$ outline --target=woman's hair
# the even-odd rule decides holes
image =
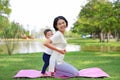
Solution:
[[[51,29],[45,29],[44,32],[45,37],[47,33],[47,32],[52,31]]]
[[[65,21],[66,22],[66,26],[68,26],[68,21],[64,18],[66,17],[60,16],[59,16],[55,18],[53,24],[53,28],[56,30],[54,31],[58,31],[57,24],[58,20],[61,19]]]

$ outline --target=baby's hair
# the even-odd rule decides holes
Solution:
[[[44,32],[45,37],[47,33],[47,32],[52,31],[51,29],[45,29]]]

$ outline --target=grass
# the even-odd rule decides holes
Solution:
[[[105,46],[120,46],[120,41],[118,42],[117,43],[114,39],[110,39],[110,40],[107,44],[107,42],[100,43],[99,40],[100,39],[94,39],[96,40],[90,39],[83,39],[76,38],[72,39],[67,39],[68,44],[69,43],[78,44],[82,46],[92,46],[90,45],[97,46],[102,46],[100,45]]]
[[[65,57],[65,61],[71,64],[77,68],[79,70],[86,68],[94,67],[98,67],[105,71],[107,73],[112,77],[108,78],[71,78],[67,80],[120,80],[120,76],[119,78],[120,72],[120,52],[89,52],[79,51],[77,52],[68,52]],[[0,54],[0,80],[15,80],[13,77],[19,70],[24,69],[30,69],[41,70],[43,64],[42,57],[42,53],[35,53],[29,54],[30,53],[26,54],[14,54],[11,56],[10,56],[6,54]],[[79,40],[82,42],[78,42],[80,41],[76,39],[75,40],[71,40],[71,42],[79,44],[84,44],[88,45],[92,43],[94,45],[95,45],[99,42],[95,41],[95,42],[91,40]],[[17,80],[60,80],[62,79],[50,78],[43,78],[29,79],[22,78]],[[109,43],[109,45],[113,46],[114,43]],[[116,45],[119,46],[119,44]],[[105,44],[104,42],[103,44]],[[102,45],[101,43],[100,45]]]
[[[102,69],[106,72],[112,77],[110,78],[105,78],[101,80],[104,80],[119,80],[120,78],[119,79],[120,71],[120,63],[119,65],[120,59],[120,53],[118,52],[105,53],[97,52],[68,52],[65,57],[65,61],[75,66],[78,70],[91,67],[98,67]],[[41,70],[41,68],[43,64],[42,60],[41,56],[42,58],[42,53],[35,53],[31,54],[15,54],[11,56],[5,55],[0,55],[0,80],[13,80],[13,77],[19,70],[24,69],[32,69]],[[61,79],[47,78],[38,78],[34,79],[29,79],[32,80],[59,80]],[[85,78],[72,78],[68,80],[88,80],[88,79],[92,80],[96,80],[97,79]],[[23,80],[25,79],[21,79],[19,80]],[[99,80],[100,80],[102,79],[100,78]]]

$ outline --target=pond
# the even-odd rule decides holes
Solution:
[[[44,44],[40,41],[33,41],[35,40],[31,41],[32,40],[28,41],[30,40],[26,40],[22,41],[14,42],[16,45],[13,53],[15,54],[16,53],[24,54],[25,53],[30,53],[39,52],[43,52],[45,50],[45,46],[42,45]],[[68,44],[66,50],[67,52],[76,51],[84,51],[99,52],[120,52],[120,46],[118,47],[112,46],[114,47],[108,46],[83,46],[71,44]],[[0,42],[0,52],[5,53],[7,53],[6,47],[4,42]]]
[[[38,41],[30,41],[26,40],[28,41],[24,41],[14,42],[15,46],[16,45],[14,50],[13,53],[18,53],[22,54],[27,53],[42,52],[45,50],[45,47],[42,42]],[[80,51],[80,46],[78,45],[72,45],[68,44],[66,50],[66,51],[70,52],[71,51]],[[0,44],[1,51],[0,52],[2,51],[2,53],[8,53],[6,51],[5,44],[6,43],[2,42]]]
[[[82,46],[81,49],[81,51],[85,51],[94,52],[120,52],[120,46]]]

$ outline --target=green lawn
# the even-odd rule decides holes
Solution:
[[[98,67],[102,69],[106,72],[112,77],[110,78],[105,78],[101,80],[103,80],[119,80],[120,78],[119,79],[120,72],[120,53],[118,52],[107,53],[95,52],[68,52],[65,57],[65,61],[68,62],[76,67],[76,68],[80,70],[81,69],[92,67]],[[41,56],[42,58],[42,53],[35,53],[31,54],[15,54],[11,56],[5,55],[0,55],[0,80],[13,80],[13,77],[19,70],[24,69],[32,69],[41,70],[41,68],[43,64],[42,60]],[[62,79],[46,78],[39,78],[35,79],[29,79],[32,80],[60,80]],[[85,78],[72,78],[68,80],[88,80],[88,79],[92,80],[96,80],[97,79]],[[21,79],[19,80],[23,80],[25,79]],[[99,80],[100,80],[102,79],[100,78]]]
[[[81,51],[77,52],[70,52],[66,53],[65,60],[67,62],[73,65],[79,70],[86,68],[95,67],[101,68],[103,70],[111,76],[110,78],[71,78],[68,80],[120,80],[120,52],[86,52]],[[24,69],[32,69],[41,70],[43,64],[42,57],[42,53],[35,53],[29,54],[31,53],[25,54],[14,54],[10,56],[2,53],[1,55],[0,53],[0,80],[16,80],[12,78],[19,70]],[[101,43],[101,44],[96,41],[90,40],[82,40],[74,39],[67,42],[72,43],[73,43],[85,45],[98,45],[96,44],[105,45],[116,46],[120,46],[120,44],[114,43],[113,42],[109,43]],[[48,78],[42,78],[30,79],[26,79],[22,78],[24,79],[16,79],[19,80],[60,80],[62,79]],[[114,45],[115,44],[117,45]]]
[[[106,41],[102,43],[99,42],[99,39],[93,39],[95,40],[91,39],[83,39],[79,38],[75,38],[73,39],[67,39],[67,42],[70,43],[77,44],[78,46],[78,44],[82,46],[91,46],[89,45],[98,46],[102,46],[100,45],[105,46],[120,46],[120,41],[118,42],[117,42],[113,39],[109,39],[111,40],[107,43]]]

